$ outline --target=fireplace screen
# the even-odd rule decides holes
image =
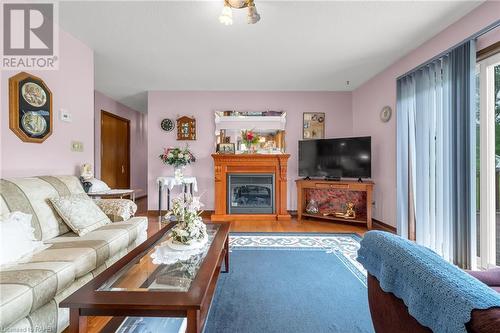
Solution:
[[[228,174],[228,189],[227,194],[228,192],[228,214],[274,214],[274,174]]]

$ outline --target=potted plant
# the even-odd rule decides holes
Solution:
[[[167,148],[164,148],[164,151],[159,157],[164,164],[170,165],[174,167],[174,175],[177,179],[181,180],[183,176],[183,168],[187,165],[191,163],[196,161],[195,157],[190,151],[187,146],[183,148],[175,148],[171,147]]]
[[[259,142],[259,136],[252,130],[243,130],[241,133],[241,137],[242,137],[241,141],[245,144],[246,150],[247,151],[251,151],[255,150],[253,145]]]

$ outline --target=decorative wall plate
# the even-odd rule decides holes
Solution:
[[[387,122],[391,119],[392,113],[392,108],[389,106],[384,106],[381,111],[380,114],[380,120],[385,123],[386,122]]]
[[[169,119],[170,118],[166,118],[161,121],[161,128],[165,131],[169,132],[173,130],[175,126],[173,120]]]
[[[24,142],[42,143],[51,135],[53,126],[52,95],[50,90],[42,79],[22,71],[9,79],[9,128]]]

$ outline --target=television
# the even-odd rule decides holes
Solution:
[[[299,177],[314,178],[322,177],[330,179],[353,178],[371,178],[371,137],[358,137],[340,138],[309,140],[303,140],[299,141]]]

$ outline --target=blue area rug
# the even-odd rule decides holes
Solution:
[[[205,328],[204,333],[283,333],[320,333],[324,332],[341,333],[374,333],[368,306],[366,284],[366,272],[356,260],[360,237],[354,234],[232,233],[230,237],[231,255],[231,265],[229,274],[220,274],[215,294]],[[158,332],[158,327],[162,327],[161,332],[177,333],[185,329],[185,320],[172,318],[155,319],[141,318],[139,326],[136,318],[127,318],[121,332]]]

